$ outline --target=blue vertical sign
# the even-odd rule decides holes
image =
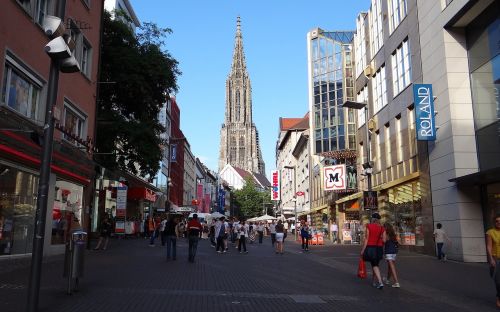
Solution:
[[[432,89],[432,84],[414,84],[413,87],[415,110],[417,141],[435,141],[436,139],[435,116],[434,111],[434,107]]]
[[[177,162],[177,145],[175,144],[171,144],[170,153],[170,162]]]

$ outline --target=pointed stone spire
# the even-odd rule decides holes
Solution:
[[[246,64],[245,57],[243,49],[243,42],[241,30],[241,21],[239,15],[237,18],[237,24],[235,38],[235,42],[233,54],[233,58],[231,67],[231,71],[230,75],[236,74],[236,76],[241,77],[246,76]]]

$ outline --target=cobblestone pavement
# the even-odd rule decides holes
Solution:
[[[414,311],[495,311],[495,291],[485,264],[467,264],[449,261],[444,263],[431,257],[412,253],[400,252],[398,260],[401,288],[397,289],[389,287],[379,290],[372,287],[369,279],[361,280],[356,277],[359,246],[342,246],[338,245],[312,246],[308,253],[302,253],[297,243],[287,241],[284,255],[275,254],[268,239],[262,244],[248,244],[249,254],[240,254],[230,245],[228,254],[217,254],[205,239],[200,242],[195,264],[187,262],[187,240],[179,239],[177,261],[166,261],[166,248],[159,245],[151,249],[146,239],[112,239],[107,251],[87,251],[85,261],[85,276],[80,280],[80,290],[72,295],[66,295],[67,280],[62,278],[63,256],[52,257],[44,262],[40,295],[39,311],[106,311],[215,311],[288,311]],[[20,260],[0,260],[0,312],[25,311],[29,266],[19,264]],[[381,271],[387,271],[384,263]]]

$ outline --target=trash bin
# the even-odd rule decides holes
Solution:
[[[78,285],[78,278],[83,277],[84,257],[87,237],[87,233],[83,231],[75,231],[71,234],[71,238],[69,244],[66,244],[64,270],[63,277],[68,277],[68,294],[71,294],[72,290],[73,279],[75,279],[75,290]]]

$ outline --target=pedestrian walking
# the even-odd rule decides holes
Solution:
[[[244,253],[248,253],[246,246],[246,238],[248,235],[248,229],[245,225],[245,221],[241,221],[237,228],[234,229],[238,232],[237,233],[239,238],[238,243],[238,249],[239,253],[242,253],[242,247]]]
[[[167,250],[167,260],[171,260],[171,255],[173,260],[176,260],[176,243],[179,233],[177,232],[178,228],[177,226],[180,220],[172,215],[171,215],[168,221],[166,222],[164,232],[166,240]]]
[[[273,219],[270,225],[269,224],[269,229],[271,237],[272,246],[274,247],[276,240],[276,225],[274,220]]]
[[[386,239],[384,227],[380,225],[380,221],[381,217],[378,213],[373,213],[371,217],[371,223],[366,225],[365,237],[363,246],[361,250],[361,255],[365,261],[370,262],[372,269],[372,282],[373,286],[379,289],[383,289],[383,285],[380,272],[379,265],[380,260],[383,258],[383,245]]]
[[[249,238],[250,244],[253,244],[256,238],[255,227],[252,222],[250,222],[249,229]]]
[[[257,230],[259,242],[259,244],[262,244],[263,240],[264,230],[264,226],[262,222],[259,222],[257,226]]]
[[[487,257],[490,269],[490,275],[494,280],[496,287],[496,304],[497,308],[500,308],[500,251],[500,215],[497,215],[494,220],[494,227],[490,229],[486,233],[486,237]]]
[[[398,243],[396,234],[393,227],[390,223],[385,223],[384,227],[386,234],[386,240],[384,244],[384,257],[388,264],[387,277],[385,281],[386,286],[391,284],[391,278],[394,282],[392,285],[393,288],[400,288],[400,286],[396,269],[396,258],[398,251],[399,244]]]
[[[308,251],[308,242],[310,238],[310,229],[307,222],[302,221],[302,223],[300,229],[300,233],[302,245],[302,250],[304,251]]]
[[[275,253],[278,254],[283,254],[284,233],[285,229],[284,228],[284,226],[281,220],[279,220],[276,226],[276,246]]]
[[[104,240],[104,246],[103,244],[102,250],[106,250],[112,230],[112,225],[108,217],[106,216],[101,223],[100,228],[100,236],[97,244],[94,250],[96,250],[100,249],[103,242]]]
[[[224,253],[226,252],[224,244],[224,238],[227,237],[227,229],[225,225],[224,218],[225,217],[220,217],[220,218],[216,223],[215,227],[216,243],[216,252],[219,253]]]
[[[188,261],[192,263],[194,263],[194,259],[196,254],[198,243],[202,230],[202,226],[198,219],[198,215],[194,213],[192,219],[188,222],[187,227],[188,245],[189,243],[188,256]]]
[[[212,247],[216,247],[215,227],[216,223],[215,219],[212,219],[209,229],[209,235],[211,246]]]
[[[148,221],[148,225],[150,233],[150,242],[149,246],[152,247],[156,246],[155,245],[154,243],[157,236],[158,236],[160,223],[158,219],[156,218],[150,218]]]
[[[442,229],[442,225],[441,223],[437,223],[433,235],[437,250],[437,256],[438,260],[441,260],[446,261],[447,257],[443,250],[443,245],[444,247],[445,239],[449,244],[451,241],[444,230]]]
[[[335,221],[336,220],[332,220],[332,224],[330,226],[330,231],[332,235],[332,241],[333,243],[337,243],[338,235],[338,226]]]
[[[167,222],[167,218],[165,217],[163,217],[161,223],[160,222],[160,227],[159,232],[160,230],[160,235],[161,245],[164,246],[165,246],[166,239],[165,234],[165,227]]]

